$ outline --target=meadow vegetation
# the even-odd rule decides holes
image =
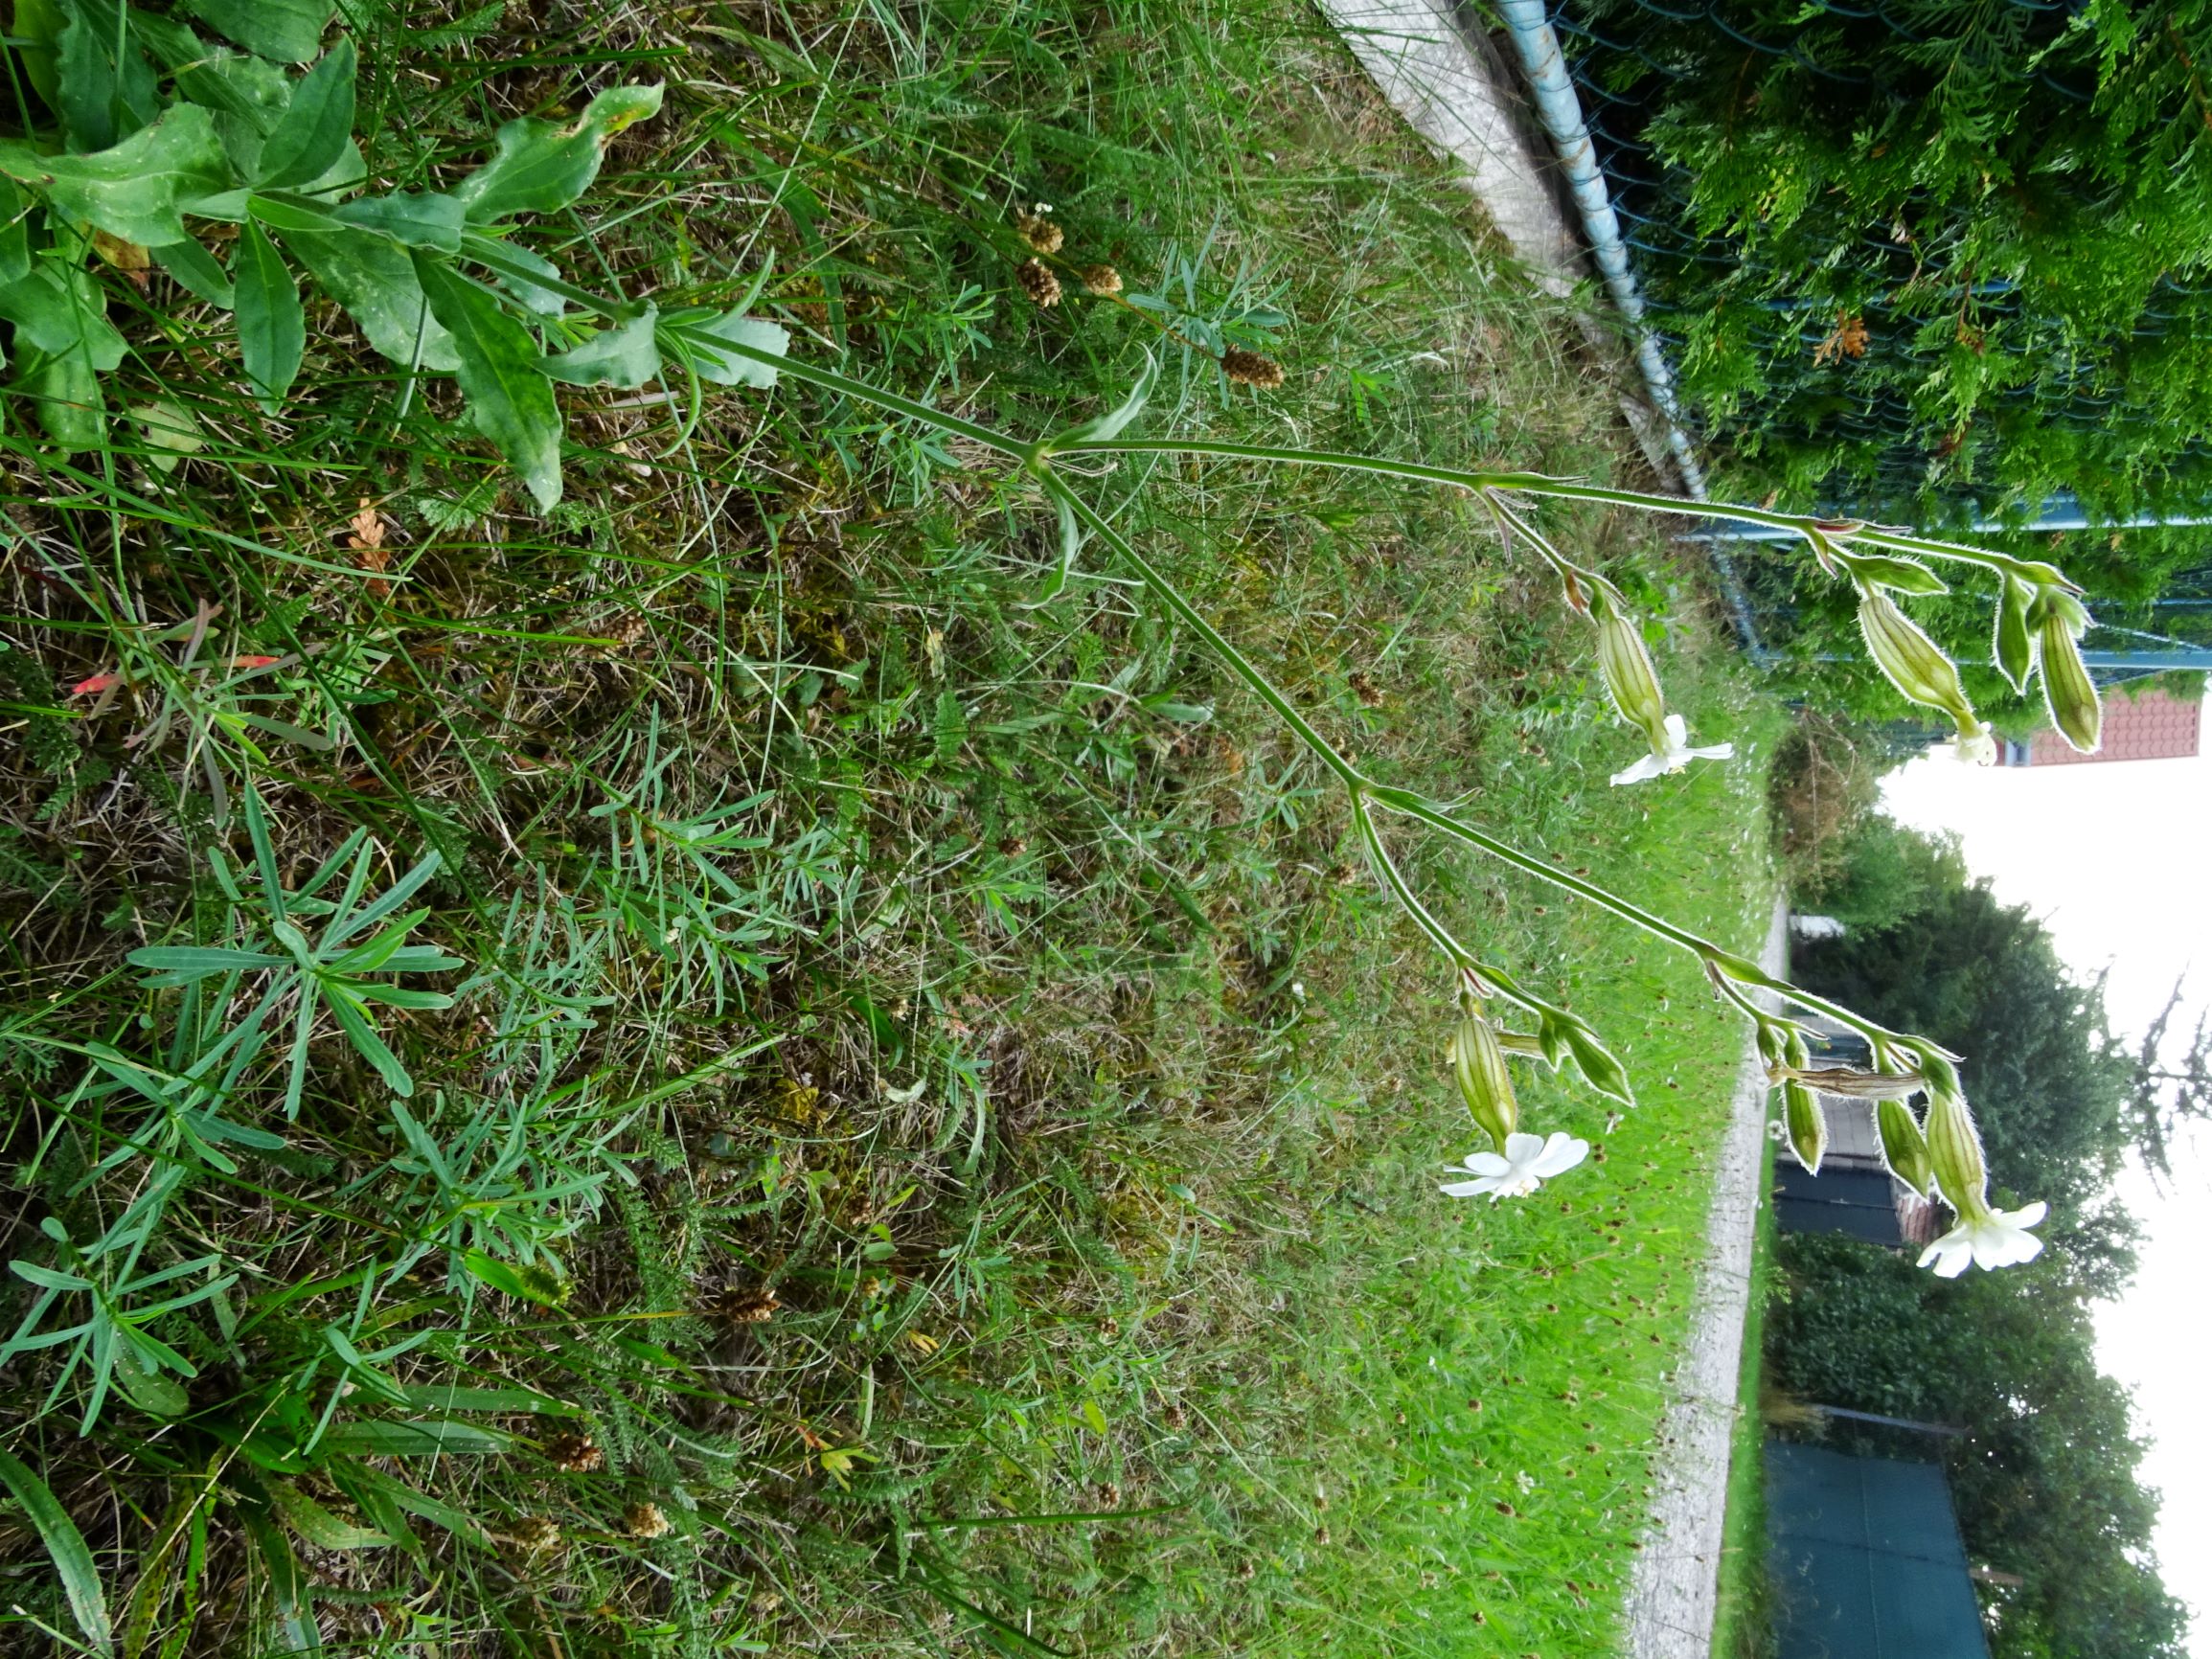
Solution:
[[[495,1652],[1610,1653],[1741,1036],[1695,965],[1503,868],[1433,847],[1402,856],[1461,932],[1605,1026],[1646,1104],[1631,1114],[1537,1078],[1526,1108],[1596,1143],[1592,1165],[1525,1206],[1450,1207],[1432,1185],[1471,1138],[1441,1068],[1453,985],[1363,865],[1339,795],[1251,696],[1110,563],[1062,580],[1051,509],[1032,481],[959,442],[805,386],[561,387],[563,498],[546,508],[467,424],[451,382],[397,369],[310,285],[293,381],[276,404],[196,289],[114,247],[80,267],[124,342],[92,443],[51,429],[52,383],[22,375],[6,401],[0,850],[8,1212],[0,1639],[15,1650]],[[1007,430],[1047,431],[1114,404],[1150,352],[1158,428],[1606,477],[1630,472],[1611,387],[1565,312],[1508,271],[1477,211],[1297,5],[349,6],[365,171],[387,193],[448,187],[512,116],[571,120],[612,86],[662,82],[659,112],[616,133],[591,193],[516,239],[591,286],[777,321],[804,355]],[[1467,499],[1382,480],[1155,458],[1097,466],[1094,497],[1339,742],[1383,778],[1477,801],[1489,826],[1746,952],[1765,932],[1769,882],[1758,775],[1780,732],[1709,638],[1694,580],[1649,523],[1567,511],[1554,533],[1676,629],[1662,651],[1676,702],[1739,759],[1628,791],[1605,784],[1634,753],[1585,666],[1587,627]],[[251,222],[216,251],[258,259]]]

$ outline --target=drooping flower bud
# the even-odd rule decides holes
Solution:
[[[1928,635],[1916,625],[1881,590],[1863,590],[1859,611],[1861,631],[1874,661],[1893,686],[1909,700],[1950,716],[1963,739],[1978,740],[1987,731],[1966,695],[1956,667]]]
[[[1665,753],[1669,747],[1665,723],[1666,708],[1656,672],[1634,618],[1628,613],[1617,591],[1606,584],[1597,587],[1593,606],[1597,626],[1598,662],[1605,687],[1622,719],[1644,730],[1655,753]]]
[[[1517,1126],[1517,1105],[1504,1052],[1495,1028],[1471,1005],[1454,1033],[1448,1053],[1453,1078],[1465,1104],[1476,1125],[1490,1135],[1500,1154]]]
[[[1979,1136],[1964,1098],[1950,1089],[1933,1092],[1926,1123],[1926,1134],[1933,1180],[1945,1200],[1963,1216],[1973,1216],[1986,1212],[1987,1170]]]
[[[1884,1158],[1891,1172],[1920,1195],[1927,1196],[1933,1178],[1928,1145],[1910,1108],[1900,1099],[1883,1099],[1877,1105],[1877,1125]]]
[[[1791,1150],[1808,1172],[1816,1175],[1828,1143],[1828,1129],[1824,1112],[1814,1092],[1794,1078],[1783,1083],[1786,1126]]]
[[[2095,688],[2077,646],[2077,635],[2087,624],[2087,612],[2071,596],[2053,591],[2040,599],[2039,645],[2046,701],[2053,723],[2075,750],[2086,754],[2097,751],[2101,733],[2101,707]]]
[[[1865,1100],[1907,1099],[1925,1087],[1925,1079],[1917,1072],[1868,1071],[1846,1066],[1784,1068],[1781,1075],[1796,1078],[1821,1092]]]

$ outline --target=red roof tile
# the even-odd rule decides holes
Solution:
[[[2079,755],[2056,730],[2040,730],[2031,740],[2027,764],[2041,766],[2198,756],[2200,750],[2201,703],[2178,700],[2162,692],[2154,691],[2132,698],[2116,692],[2105,700],[2101,748],[2094,755]]]

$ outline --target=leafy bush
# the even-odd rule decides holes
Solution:
[[[1880,930],[1903,924],[1909,918],[1933,909],[1944,897],[1969,884],[1959,839],[1955,834],[1930,835],[1901,825],[1881,811],[1870,811],[1861,816],[1842,841],[1832,872],[1798,895],[1798,908],[1835,917],[1852,928]]]
[[[2113,0],[2075,8],[1898,0],[1869,9],[1747,0],[1683,12],[1631,0],[1583,0],[1573,14],[1588,28],[1573,48],[1613,148],[1612,166],[1639,229],[1640,269],[1676,342],[1683,386],[1741,473],[1867,510],[2016,496],[2032,503],[2060,486],[2112,512],[2201,499],[2212,484],[2212,406],[2196,367],[2212,328],[2212,159],[2201,140],[2209,111],[2200,66],[2212,60],[2212,11],[2200,2],[2150,11]]]

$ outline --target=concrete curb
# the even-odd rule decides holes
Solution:
[[[1660,1423],[1662,1454],[1652,1518],[1633,1564],[1626,1606],[1629,1659],[1708,1659],[1716,1615],[1728,1479],[1757,1213],[1760,1204],[1768,1086],[1756,1052],[1748,1044],[1715,1179],[1688,1347],[1672,1378],[1672,1400]],[[1760,962],[1778,976],[1787,966],[1787,902],[1777,898]],[[1762,1005],[1775,1009],[1777,1000],[1762,994]]]

